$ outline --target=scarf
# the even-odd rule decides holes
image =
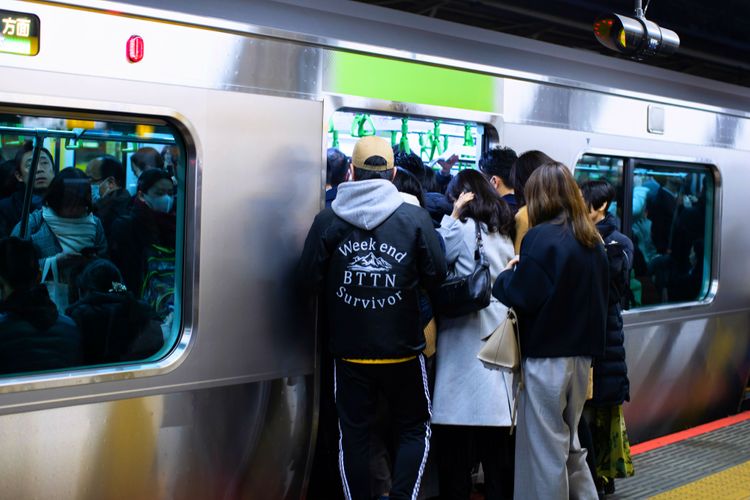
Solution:
[[[97,227],[96,218],[91,214],[77,218],[68,218],[60,217],[49,207],[45,206],[42,210],[42,215],[44,220],[47,224],[58,240],[62,248],[62,253],[78,253],[83,249],[89,247],[94,247]]]

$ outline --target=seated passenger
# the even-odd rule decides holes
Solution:
[[[15,165],[15,177],[18,183],[14,192],[8,197],[0,200],[0,237],[8,237],[16,224],[20,221],[25,193],[25,187],[30,171],[33,158],[33,144],[28,140],[18,152],[14,161]],[[37,210],[41,205],[43,196],[54,178],[54,164],[51,153],[46,149],[42,149],[37,167],[34,183],[30,212]]]
[[[128,214],[133,199],[125,188],[125,171],[123,165],[113,157],[109,155],[104,155],[91,160],[87,166],[86,173],[90,177],[92,198],[95,215],[101,220],[107,239],[110,240],[111,226],[116,217]]]
[[[146,300],[163,320],[170,313],[173,302],[174,286],[176,222],[173,195],[173,184],[169,173],[160,169],[150,169],[143,172],[138,181],[138,189],[129,214],[116,219],[112,226],[112,239],[110,245],[110,253],[112,260],[122,273],[127,289],[134,290],[135,295]]]
[[[80,365],[82,358],[80,334],[75,324],[70,318],[59,314],[55,304],[51,301],[46,289],[39,284],[39,273],[38,256],[32,243],[18,238],[7,238],[0,240],[0,290],[2,298],[0,302],[0,373],[5,374],[66,368]]]
[[[98,259],[88,264],[77,279],[81,299],[70,306],[66,312],[78,325],[82,338],[84,364],[96,364],[145,359],[156,353],[163,345],[162,331],[155,313],[149,305],[135,298],[122,283],[122,276],[116,267],[107,259]]]

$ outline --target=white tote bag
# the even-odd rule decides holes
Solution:
[[[56,305],[59,313],[64,315],[69,303],[69,285],[61,282],[59,272],[57,260],[57,256],[44,258],[44,263],[41,281],[46,288],[51,299]],[[48,275],[51,275],[51,281],[47,281]]]

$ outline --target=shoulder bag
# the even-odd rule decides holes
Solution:
[[[521,359],[518,320],[514,310],[509,308],[505,320],[496,328],[480,350],[477,356],[487,369],[507,369],[517,373],[518,381],[514,396],[514,404],[510,410],[511,420],[510,433],[513,434],[516,423],[518,405],[520,394],[524,384],[523,373],[521,366]]]
[[[478,222],[474,220],[476,229],[476,246],[474,254],[475,268],[471,274],[444,282],[436,293],[435,300],[438,312],[447,317],[457,317],[476,312],[490,305],[492,283],[490,277],[489,264],[486,260],[483,251],[483,245],[480,226]]]

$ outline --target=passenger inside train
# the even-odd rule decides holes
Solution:
[[[170,126],[85,120],[78,118],[64,119],[34,115],[0,115],[0,137],[2,156],[15,158],[6,162],[13,184],[9,183],[5,198],[0,199],[0,221],[14,238],[0,240],[10,272],[0,278],[4,285],[1,334],[4,347],[0,373],[9,375],[44,370],[68,369],[154,359],[172,347],[177,337],[175,303],[179,303],[176,269],[178,199],[183,195],[183,157]],[[22,277],[15,276],[11,262],[17,262],[20,273],[26,255],[33,250],[34,268]],[[140,175],[135,197],[131,196],[126,187],[137,182],[135,173]],[[29,181],[34,186],[28,199],[25,187]],[[39,359],[32,359],[33,349],[39,350]],[[165,157],[172,172],[163,169]],[[35,149],[40,157],[33,166]]]

